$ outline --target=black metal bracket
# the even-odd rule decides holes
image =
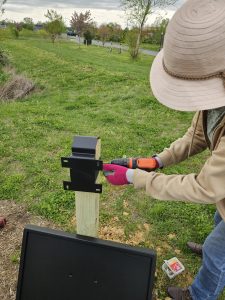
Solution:
[[[98,139],[97,137],[92,137],[76,136],[73,143],[72,148],[72,156],[68,157],[62,157],[61,159],[62,167],[69,168],[70,172],[71,182],[65,181],[64,180],[63,185],[65,190],[79,191],[97,193],[102,193],[102,185],[95,183],[98,176],[99,171],[103,169],[103,162],[100,160],[96,160],[95,158]]]

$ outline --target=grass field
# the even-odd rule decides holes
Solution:
[[[142,49],[150,50],[155,51],[160,51],[160,45],[156,44],[154,44],[142,43],[141,46]]]
[[[150,66],[153,60],[151,56],[143,56],[137,61],[131,61],[127,53],[111,54],[104,48],[92,47],[80,47],[71,42],[58,42],[53,46],[49,41],[30,39],[0,41],[2,47],[8,51],[12,64],[16,70],[36,82],[38,89],[34,94],[21,101],[0,104],[0,199],[25,202],[30,210],[60,224],[65,230],[73,231],[73,219],[75,206],[74,193],[63,191],[62,181],[68,179],[68,171],[61,168],[60,157],[70,155],[73,136],[77,135],[100,136],[102,141],[102,159],[106,162],[123,155],[132,156],[148,156],[159,152],[186,131],[192,118],[192,113],[184,113],[171,110],[158,103],[150,91],[148,79]],[[186,248],[186,242],[190,240],[202,242],[212,228],[215,207],[173,202],[162,202],[146,197],[144,191],[136,191],[131,187],[111,187],[101,178],[103,185],[100,207],[100,220],[102,229],[116,232],[120,241],[155,249],[158,254],[158,266],[155,293],[158,299],[165,299],[166,295],[165,291],[168,284],[185,286],[191,282],[200,265],[200,259],[190,253]],[[162,260],[177,256],[185,265],[187,271],[170,282],[161,271]],[[206,152],[176,166],[163,170],[167,174],[196,172],[200,170],[207,154]],[[0,81],[5,81],[7,77],[1,70]]]

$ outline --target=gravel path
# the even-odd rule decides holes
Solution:
[[[119,50],[120,49],[126,51],[128,51],[128,46],[121,45],[118,43],[105,42],[104,47],[108,48],[110,49],[111,47]],[[158,53],[159,52],[150,50],[144,49],[140,49],[140,52],[148,55],[155,56],[158,54]],[[94,45],[103,47],[102,41],[92,40],[92,44]],[[73,41],[77,43],[79,43],[79,39],[75,37],[76,38],[71,38],[70,36],[71,41]],[[83,38],[80,38],[80,43],[82,43],[83,45],[84,41]]]

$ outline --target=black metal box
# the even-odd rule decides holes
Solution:
[[[155,269],[156,258],[156,254],[152,251],[148,249],[133,247],[113,242],[71,234],[30,225],[26,227],[24,231],[19,276],[16,300],[126,300],[151,300]]]
[[[102,184],[96,184],[96,180],[98,176],[99,171],[103,169],[103,162],[99,160],[95,159],[96,152],[98,140],[99,138],[95,137],[75,136],[72,147],[72,156],[68,157],[61,157],[62,167],[70,168],[70,174],[71,182],[64,181],[64,189],[67,190],[88,192],[97,193],[102,193]]]

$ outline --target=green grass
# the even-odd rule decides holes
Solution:
[[[192,113],[184,113],[171,110],[158,103],[149,89],[149,71],[153,58],[149,56],[143,56],[137,61],[131,61],[127,53],[120,54],[110,53],[105,49],[96,47],[80,48],[72,42],[59,42],[53,45],[48,41],[22,38],[24,39],[1,41],[2,47],[10,53],[12,63],[18,73],[22,73],[36,82],[39,90],[22,101],[0,104],[0,199],[25,202],[30,210],[54,221],[70,231],[75,208],[74,193],[63,191],[62,181],[68,179],[68,170],[62,169],[60,163],[60,157],[70,155],[73,136],[77,135],[100,136],[102,141],[102,159],[107,162],[116,157],[129,156],[148,156],[161,151],[173,141],[184,134],[192,119]],[[200,260],[194,256],[185,247],[187,240],[203,241],[212,228],[215,207],[173,202],[161,202],[145,196],[144,191],[138,191],[130,187],[116,188],[108,185],[102,176],[103,192],[101,197],[100,218],[102,226],[110,224],[115,215],[118,219],[118,226],[124,228],[126,240],[131,239],[137,232],[145,231],[143,224],[149,224],[150,230],[145,232],[145,238],[139,245],[158,249],[158,267],[156,289],[159,299],[164,299],[166,286],[170,283],[161,270],[163,260],[177,255],[186,266],[187,271],[171,283],[184,286],[192,280],[200,265]],[[178,174],[199,171],[207,155],[205,153],[164,171],[168,174],[173,173]],[[0,81],[4,81],[5,75],[0,70]],[[125,209],[123,203],[128,203]]]
[[[156,44],[142,43],[141,46],[142,49],[145,49],[155,51],[159,51],[160,49],[160,45]]]

